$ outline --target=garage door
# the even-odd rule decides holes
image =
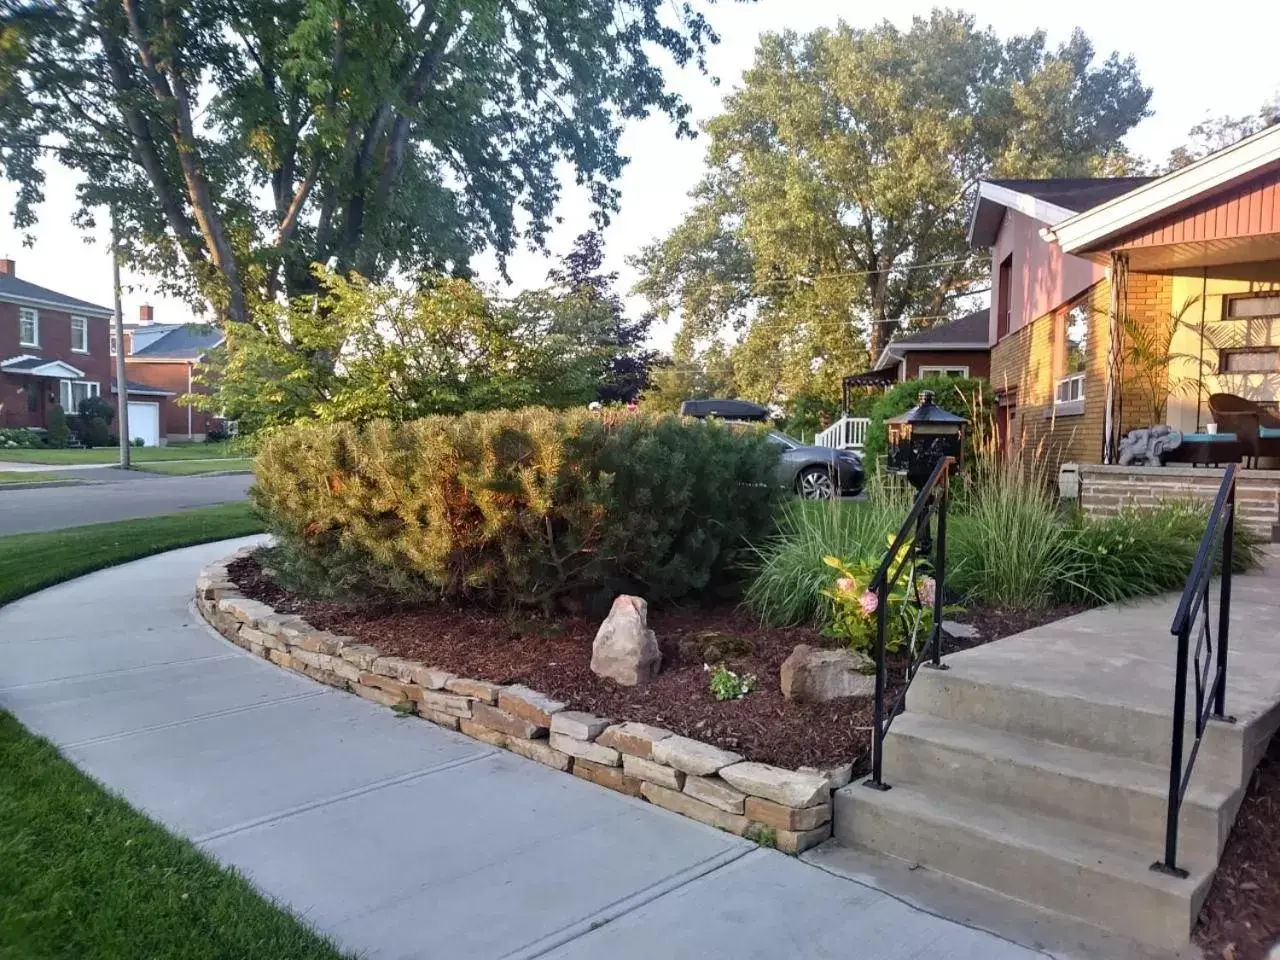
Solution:
[[[128,405],[128,426],[131,441],[141,437],[146,446],[158,446],[160,438],[159,411],[159,403],[136,402],[130,401]]]

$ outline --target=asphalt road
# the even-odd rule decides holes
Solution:
[[[99,481],[100,485],[7,490],[0,486],[0,536],[19,533],[44,531],[96,523],[166,514],[181,510],[246,499],[247,490],[253,479],[252,475],[201,476],[177,477],[111,470],[100,470],[81,474]]]

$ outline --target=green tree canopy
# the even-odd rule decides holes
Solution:
[[[14,221],[19,230],[33,226],[44,183],[40,160],[49,153],[81,175],[82,222],[104,205],[117,210],[126,259],[196,304],[210,303],[228,320],[250,319],[254,303],[314,290],[313,262],[374,278],[426,269],[465,276],[470,255],[488,244],[504,259],[519,242],[521,213],[531,242],[542,243],[559,195],[558,163],[567,163],[589,191],[602,221],[616,205],[620,131],[624,121],[661,110],[687,135],[687,104],[667,89],[655,56],[702,67],[707,46],[717,39],[700,12],[666,0],[179,0],[0,0],[0,173],[19,186]]]
[[[1280,122],[1280,92],[1276,92],[1269,100],[1265,101],[1257,112],[1238,117],[1229,116],[1207,117],[1188,131],[1188,142],[1173,149],[1170,153],[1164,172],[1179,169],[1216,151]]]
[[[636,258],[642,277],[638,287],[664,316],[679,311],[684,324],[675,344],[676,364],[688,364],[700,345],[727,334],[741,336],[733,351],[734,379],[741,395],[761,402],[816,392],[835,401],[841,377],[874,358],[900,328],[932,324],[957,312],[956,300],[987,279],[989,260],[966,246],[967,215],[980,178],[1097,175],[1124,171],[1132,164],[1120,138],[1146,115],[1149,96],[1133,61],[1114,54],[1100,61],[1082,31],[1052,50],[1041,32],[1002,40],[964,13],[939,10],[904,31],[887,22],[863,31],[844,24],[805,35],[765,33],[741,88],[726,99],[724,112],[708,123],[707,170],[683,222]]]

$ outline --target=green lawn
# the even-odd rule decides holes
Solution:
[[[8,484],[33,483],[54,482],[52,481],[70,482],[79,478],[69,477],[65,473],[54,472],[40,472],[32,471],[28,472],[6,471],[0,471],[0,486]]]
[[[19,448],[0,450],[0,461],[63,465],[68,464],[93,464],[116,463],[120,460],[118,447],[104,447],[85,450],[75,450],[40,448]],[[159,447],[136,447],[131,450],[131,460],[139,463],[233,457],[241,451],[233,450],[228,443],[197,443]]]
[[[250,473],[253,469],[254,458],[236,458],[224,460],[198,460],[143,463],[136,468],[147,472],[171,475],[189,475],[220,472],[237,472]]]
[[[0,538],[0,606],[32,592],[96,570],[174,548],[261,532],[264,526],[252,514],[248,504],[241,502],[197,509],[155,517],[91,525],[44,533],[20,534]],[[0,948],[0,959],[7,955]]]
[[[138,957],[171,960],[338,960],[345,955],[289,914],[259,897],[240,875],[223,869],[188,842],[174,837],[80,773],[47,742],[28,733],[9,715],[0,711],[0,853],[0,957],[29,960],[75,957],[79,960],[133,960]]]

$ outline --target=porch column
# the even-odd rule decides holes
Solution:
[[[1115,463],[1117,459],[1121,416],[1123,330],[1122,313],[1126,306],[1129,263],[1127,253],[1112,252],[1109,273],[1110,284],[1109,323],[1109,333],[1102,461],[1105,465]]]

